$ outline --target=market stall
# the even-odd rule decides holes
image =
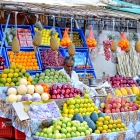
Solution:
[[[1,18],[6,20],[0,21],[0,39],[1,43],[0,52],[0,115],[0,138],[6,138],[10,139],[15,138],[16,140],[23,139],[43,140],[54,139],[68,139],[89,140],[93,139],[98,140],[139,140],[140,134],[140,91],[139,86],[140,82],[139,75],[139,33],[130,33],[130,22],[137,26],[136,30],[138,31],[138,23],[139,16],[134,16],[135,14],[128,14],[121,12],[117,12],[104,7],[111,5],[119,6],[118,2],[110,1],[97,1],[94,3],[91,1],[80,3],[73,1],[65,3],[61,0],[58,4],[51,0],[51,3],[40,4],[26,3],[15,3],[15,6],[11,3],[3,1],[0,5],[1,14]],[[98,48],[103,52],[105,61],[111,61],[113,54],[117,59],[117,73],[115,76],[103,75],[102,80],[97,77],[91,57],[92,53],[96,53]],[[63,67],[63,61],[66,56],[70,56],[70,60],[75,57],[74,70],[78,75],[79,81],[75,83],[64,74],[61,70]],[[100,39],[101,45],[98,38],[93,31],[97,28],[98,32],[106,29],[109,30],[107,35]],[[120,31],[119,39],[116,40],[115,31]],[[85,31],[87,27],[89,29],[88,36],[85,38]],[[120,19],[125,17],[130,19],[125,21]],[[88,10],[84,9],[88,6]],[[122,22],[126,23],[122,26]],[[115,28],[119,26],[123,28]]]

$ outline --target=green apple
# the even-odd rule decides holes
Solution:
[[[80,136],[80,132],[77,131],[76,134],[77,138],[78,137]]]
[[[92,133],[92,129],[90,127],[89,129],[90,133]]]
[[[71,128],[69,127],[66,128],[66,129],[69,134],[71,132]]]
[[[82,127],[79,127],[77,128],[78,132],[82,132]]]
[[[64,134],[60,134],[62,135],[62,139],[65,139],[66,137],[66,135]]]
[[[72,124],[69,122],[67,123],[67,127],[71,127]]]
[[[61,128],[58,124],[55,129],[58,130],[62,129]]]
[[[62,137],[63,136],[59,133],[57,133],[55,137],[57,139],[61,139]]]
[[[58,121],[57,124],[57,125],[61,126],[62,125],[62,121]]]
[[[80,133],[81,136],[85,136],[85,133],[83,132]]]
[[[66,134],[67,132],[68,131],[64,128],[61,128],[61,133]]]
[[[118,128],[116,128],[116,131],[119,132],[121,130]]]
[[[75,99],[75,103],[78,104],[80,104],[80,99]]]
[[[73,105],[69,105],[69,107],[67,108],[73,109],[76,107]]]
[[[47,132],[47,128],[44,128],[43,131],[43,133],[46,133]]]
[[[68,127],[67,126],[67,125],[63,123],[61,127],[64,128]]]
[[[77,128],[76,130],[76,127],[72,126],[74,127],[71,127],[72,132],[76,132]]]
[[[49,133],[48,136],[48,138],[52,138],[53,134],[51,133]]]
[[[43,137],[44,135],[44,133],[42,131],[40,134],[40,137]]]
[[[71,134],[69,133],[67,133],[66,136],[66,138],[71,138]]]
[[[49,127],[46,132],[48,134],[52,133],[53,132],[53,128]]]
[[[86,130],[85,133],[86,136],[90,135],[90,133],[91,135],[90,130]]]
[[[76,137],[76,134],[73,132],[71,132],[71,137]]]
[[[40,136],[40,132],[36,132],[35,135],[36,136]]]
[[[65,119],[63,119],[62,122],[63,124],[67,124],[67,120]]]
[[[56,134],[60,132],[58,130],[54,130],[54,134]]]
[[[75,108],[79,109],[79,104],[75,104]]]
[[[44,137],[47,138],[47,134],[44,134]]]
[[[84,127],[82,127],[82,131],[85,132],[86,132],[86,128]]]

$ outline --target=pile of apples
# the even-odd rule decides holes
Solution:
[[[101,103],[100,106],[101,107],[100,110],[101,112],[106,113],[114,113],[125,112],[138,110],[139,107],[137,103],[134,103],[129,101],[125,98],[120,98],[116,97],[118,98],[111,98],[106,100],[105,103]]]
[[[114,75],[116,76],[110,77],[109,81],[110,79],[110,84],[111,84],[113,88],[126,87],[138,86],[137,82],[134,81],[132,77],[126,77],[118,75]]]
[[[77,95],[82,96],[83,95],[82,91],[76,88],[73,88],[71,84],[55,84],[50,87],[50,91],[49,92],[52,99],[59,99],[68,98],[72,98],[76,96]]]

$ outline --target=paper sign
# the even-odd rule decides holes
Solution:
[[[28,115],[24,110],[24,104],[23,106],[22,102],[16,102],[12,104],[17,114],[17,115],[21,121],[26,120],[30,118]]]

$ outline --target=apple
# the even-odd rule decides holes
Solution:
[[[117,108],[117,104],[115,103],[113,103],[112,108],[115,109]]]
[[[53,90],[52,92],[53,94],[57,94],[57,90]]]
[[[108,109],[105,109],[105,113],[110,113],[112,112]]]
[[[61,128],[61,133],[66,134],[67,134],[67,130],[65,129],[66,127],[65,128]]]
[[[63,140],[64,139],[66,138],[66,135],[62,133],[61,135]]]
[[[71,137],[76,137],[76,136],[75,132],[72,132],[71,135]]]
[[[40,136],[40,132],[36,132],[35,135],[36,136]]]
[[[47,128],[44,128],[43,131],[43,133],[46,133],[47,132]]]
[[[80,135],[80,134],[77,130],[76,135],[78,138]]]
[[[103,108],[105,107],[105,103],[101,103],[100,105],[102,109]]]
[[[53,134],[51,133],[49,133],[48,136],[48,138],[52,138]]]
[[[116,110],[114,109],[113,108],[111,112],[113,113],[116,113]]]
[[[120,109],[118,108],[116,108],[116,112],[120,112]]]
[[[70,94],[70,89],[66,89],[65,92],[65,94]]]
[[[90,130],[86,130],[85,134],[86,136],[90,135]]]
[[[132,110],[134,111],[137,110],[136,106],[132,106]]]
[[[82,136],[85,136],[85,133],[83,132],[82,131],[80,135]]]
[[[67,133],[66,136],[66,138],[71,138],[71,134],[69,133]]]
[[[67,132],[70,133],[71,132],[71,128],[70,127],[66,127]]]
[[[56,99],[56,95],[52,95],[51,97],[52,99]]]
[[[56,96],[57,99],[60,99],[61,97],[58,93]]]

